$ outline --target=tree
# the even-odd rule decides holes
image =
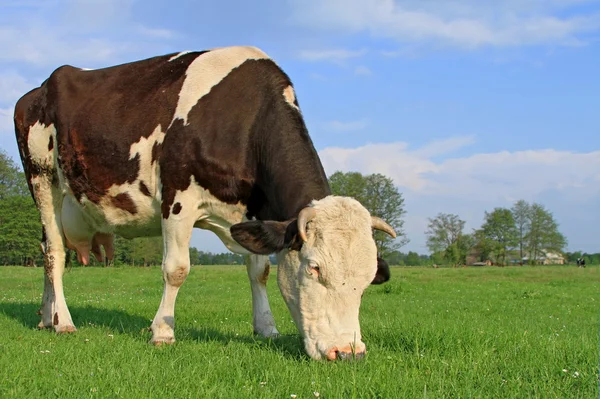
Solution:
[[[475,241],[473,236],[463,234],[465,221],[461,220],[458,215],[452,214],[439,213],[434,219],[429,218],[428,230],[425,233],[427,237],[427,246],[434,255],[434,258],[441,257],[455,265],[465,262],[467,254],[474,244]]]
[[[495,208],[491,213],[485,212],[485,221],[481,228],[481,237],[491,251],[498,263],[504,265],[506,261],[506,257],[509,250],[517,245],[519,241],[518,236],[519,232],[516,225],[512,212],[508,209],[502,208]]]
[[[27,265],[34,266],[38,263],[42,263],[42,257],[40,249],[41,224],[38,212],[30,195],[12,195],[8,197],[0,199],[0,263],[6,265]]]
[[[24,174],[16,163],[4,152],[0,150],[0,264],[17,264],[34,265],[41,260],[40,244],[41,230],[41,224],[39,215],[29,191]]]
[[[10,196],[30,196],[29,190],[27,184],[24,174],[20,169],[20,168],[4,151],[0,150],[0,198],[4,198]]]
[[[410,251],[409,251],[404,261],[406,265],[411,266],[420,266],[421,264],[421,257],[416,252]]]
[[[140,238],[125,239],[115,235],[114,248],[115,246],[115,263],[123,265],[140,266],[160,265],[162,263],[163,247],[163,240],[161,236]]]
[[[544,255],[544,251],[552,251],[561,252],[567,243],[566,237],[558,231],[558,225],[551,212],[542,205],[535,203],[530,206],[529,221],[529,231],[525,238],[530,262],[535,262],[540,255]]]
[[[517,231],[517,235],[519,250],[520,261],[523,259],[524,255],[525,239],[529,231],[530,227],[530,220],[531,206],[527,202],[523,200],[518,200],[514,205],[511,210]]]
[[[394,240],[383,232],[375,231],[374,236],[378,251],[384,258],[408,242],[403,228],[404,222],[403,217],[405,213],[404,206],[404,198],[390,178],[380,174],[363,175],[357,172],[344,173],[339,171],[329,177],[329,183],[333,194],[352,197],[356,199],[374,216],[380,217],[393,227],[398,237]]]
[[[495,243],[491,239],[487,237],[482,229],[474,230],[473,237],[475,243],[474,248],[476,249],[478,256],[478,261],[484,262],[490,259],[494,251],[494,247]]]

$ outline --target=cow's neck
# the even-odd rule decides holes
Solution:
[[[269,114],[280,116],[277,118],[266,116],[262,132],[256,136],[263,137],[258,154],[259,174],[257,181],[257,185],[261,192],[256,195],[262,197],[263,204],[256,210],[256,218],[264,220],[288,220],[297,216],[300,210],[313,200],[323,198],[331,194],[330,188],[323,168],[300,114],[286,108],[288,104],[279,104],[285,108]],[[250,215],[252,213],[254,204],[249,204]]]

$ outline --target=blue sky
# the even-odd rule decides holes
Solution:
[[[307,125],[328,174],[337,170],[382,173],[392,177],[406,199],[406,232],[411,242],[402,249],[426,253],[424,232],[429,218],[440,212],[455,213],[467,221],[467,229],[480,227],[485,210],[510,206],[518,199],[540,202],[553,212],[569,242],[569,250],[599,251],[600,247],[600,0],[458,0],[451,2],[440,0],[280,0],[247,2],[224,0],[218,2],[117,0],[0,0],[0,147],[18,160],[12,124],[13,104],[22,94],[41,83],[58,65],[69,64],[93,69],[170,52],[241,44],[258,46],[272,56],[292,78]],[[192,244],[203,250],[225,251],[217,238],[208,233],[195,232]]]

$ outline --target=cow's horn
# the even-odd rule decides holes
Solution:
[[[372,228],[378,230],[385,232],[393,238],[396,238],[396,233],[392,227],[387,223],[380,218],[375,216],[371,216],[372,220]]]
[[[300,211],[299,215],[297,220],[298,232],[303,242],[307,242],[306,230],[306,226],[308,222],[316,216],[316,210],[311,207],[306,207]]]

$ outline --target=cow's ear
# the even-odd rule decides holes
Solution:
[[[389,266],[386,261],[381,258],[377,257],[377,270],[376,275],[371,284],[381,284],[387,282],[390,278],[390,271]]]
[[[230,231],[233,239],[246,249],[253,253],[265,255],[278,252],[286,248],[294,250],[298,250],[302,247],[302,242],[298,235],[297,218],[283,222],[271,221],[250,221],[237,224],[231,226]]]

